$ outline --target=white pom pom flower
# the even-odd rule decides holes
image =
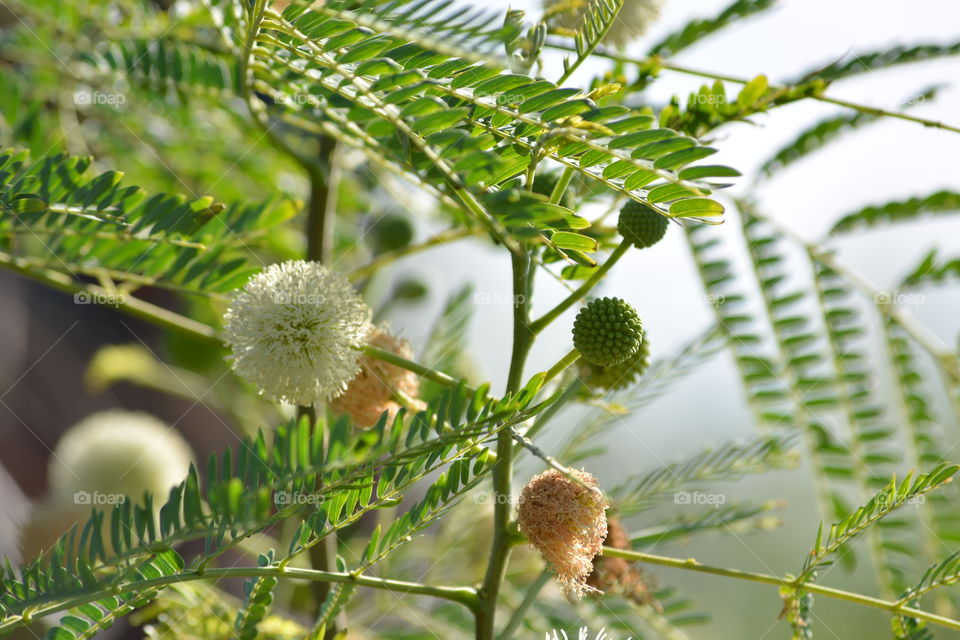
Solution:
[[[604,40],[605,44],[622,47],[644,34],[652,24],[658,20],[665,0],[625,0],[617,18],[611,26]],[[568,29],[577,29],[581,24],[583,15],[589,8],[591,0],[543,0],[544,7],[547,11],[549,23]]]
[[[225,316],[226,341],[233,351],[232,364],[237,373],[257,386],[261,393],[272,399],[298,405],[310,406],[339,396],[359,371],[360,346],[371,328],[369,309],[346,278],[317,262],[290,261],[270,266],[254,277],[236,294]]]
[[[154,504],[163,504],[170,489],[185,479],[193,458],[190,447],[176,431],[159,419],[146,413],[111,410],[92,414],[69,429],[60,439],[53,452],[48,470],[51,497],[92,506],[103,506],[102,500],[120,500],[120,494],[139,501],[145,490],[154,495]]]

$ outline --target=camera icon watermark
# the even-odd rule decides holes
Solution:
[[[324,503],[324,497],[318,493],[292,492],[282,490],[276,492],[274,496],[274,502],[277,506],[282,507],[297,505],[318,505]]]
[[[91,492],[85,491],[76,491],[73,496],[73,502],[77,505],[110,505],[123,504],[126,500],[125,494],[109,493],[102,493],[98,491]]]
[[[97,292],[81,291],[74,294],[74,304],[94,304],[118,307],[125,303],[125,295],[118,293],[111,293]]]
[[[698,491],[691,492],[685,491],[679,491],[673,494],[674,504],[681,505],[706,505],[713,506],[717,508],[726,503],[726,496],[722,494],[703,493]]]
[[[922,495],[915,495],[908,498],[902,503],[905,505],[910,505],[918,508],[926,502],[926,496],[921,494]],[[885,505],[890,502],[890,495],[884,493],[877,496],[877,501],[881,504]]]

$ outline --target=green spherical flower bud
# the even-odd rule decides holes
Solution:
[[[668,218],[651,205],[630,200],[621,210],[618,222],[618,231],[624,239],[638,248],[644,248],[652,246],[661,240],[665,235],[668,224]]]
[[[645,335],[636,353],[621,363],[609,366],[599,366],[582,359],[579,362],[578,369],[580,378],[590,388],[614,391],[623,389],[636,382],[648,369],[650,362],[649,338]]]
[[[410,244],[414,236],[414,230],[410,221],[403,216],[394,214],[388,214],[376,221],[371,230],[371,235],[377,254],[403,248]]]
[[[625,361],[635,354],[640,347],[643,337],[642,323],[636,311],[624,300],[617,298],[600,298],[592,301],[580,310],[573,327],[573,339],[574,345],[584,359],[598,366],[611,366]]]

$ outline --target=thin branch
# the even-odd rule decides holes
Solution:
[[[748,84],[751,79],[699,70],[665,61],[659,55],[646,58],[636,58],[604,49],[597,48],[593,55],[624,63],[657,67],[679,73],[744,85]],[[814,93],[804,96],[817,101],[840,106],[880,117],[888,117],[907,121],[934,128],[960,133],[960,127],[900,112],[887,110],[871,106],[835,98],[821,94]],[[548,42],[548,46],[554,49],[575,52],[575,47],[556,41]],[[769,89],[775,91],[788,91],[795,87],[770,85]]]
[[[530,330],[535,334],[539,333],[564,312],[588,294],[594,287],[629,249],[631,245],[629,241],[624,240],[614,250],[605,262],[595,270],[583,284],[555,307],[530,324]]]
[[[184,582],[208,579],[263,577],[288,578],[331,583],[345,583],[399,593],[425,595],[460,603],[472,610],[477,607],[477,591],[470,587],[433,586],[420,583],[386,579],[350,573],[321,571],[311,569],[273,566],[262,567],[236,567],[186,571],[171,575],[136,581],[91,592],[60,603],[36,607],[20,616],[10,616],[0,621],[0,634],[28,623],[32,620],[102,599],[118,592],[117,590],[141,592]]]
[[[895,615],[910,617],[930,622],[947,628],[960,630],[960,621],[906,606],[903,603],[881,599],[824,586],[809,582],[799,582],[795,579],[784,578],[772,575],[748,572],[705,565],[692,558],[681,559],[627,550],[604,547],[603,556],[617,557],[632,561],[658,565],[783,587],[793,590],[801,590],[866,606],[885,610]]]

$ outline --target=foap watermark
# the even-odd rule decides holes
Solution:
[[[125,494],[109,493],[104,493],[97,491],[90,492],[86,491],[76,491],[73,496],[73,502],[77,505],[110,505],[123,504],[126,500]]]
[[[894,305],[918,307],[926,302],[925,295],[917,293],[909,293],[897,291],[888,291],[884,292],[878,292],[874,294],[874,303],[880,305]]]
[[[527,98],[523,94],[506,92],[502,93],[475,92],[473,96],[476,99],[486,99],[497,106],[508,106],[518,104]]]
[[[322,106],[322,101],[321,97],[313,94],[300,92],[291,94],[280,94],[275,97],[275,102],[279,104],[288,105],[307,106],[316,108]]]
[[[691,96],[690,97],[689,103],[693,104],[708,105],[722,105],[728,102],[727,96],[720,94],[707,94],[699,93]]]
[[[715,308],[718,308],[726,303],[726,296],[718,294],[698,292],[694,291],[678,290],[672,294],[673,303],[680,306],[693,305],[699,305],[705,303]]]
[[[274,501],[277,506],[284,507],[294,505],[319,505],[324,501],[324,497],[320,494],[294,491],[292,492],[282,490],[275,493],[274,497]]]
[[[681,505],[708,505],[718,507],[726,503],[726,496],[723,494],[705,493],[697,491],[692,492],[684,491],[674,492],[674,504]]]
[[[279,293],[274,296],[274,303],[280,305],[324,305],[327,301],[326,297],[322,294],[290,293]]]
[[[126,103],[126,96],[122,93],[108,93],[96,91],[83,90],[79,90],[75,92],[73,97],[75,105],[79,106],[96,105],[103,105],[117,108]]]
[[[901,503],[904,505],[909,505],[918,508],[926,502],[926,496],[922,494],[918,495],[915,495],[908,498]],[[877,501],[882,504],[887,504],[890,500],[890,496],[884,493],[877,496]]]
[[[476,504],[512,504],[514,500],[512,495],[506,494],[497,494],[481,493],[473,496],[473,502]]]
[[[118,293],[97,292],[81,291],[74,294],[74,304],[91,304],[104,305],[118,307],[125,303],[125,295]]]
[[[477,292],[473,296],[473,303],[479,305],[523,305],[527,297],[523,294],[514,295],[505,293]]]

